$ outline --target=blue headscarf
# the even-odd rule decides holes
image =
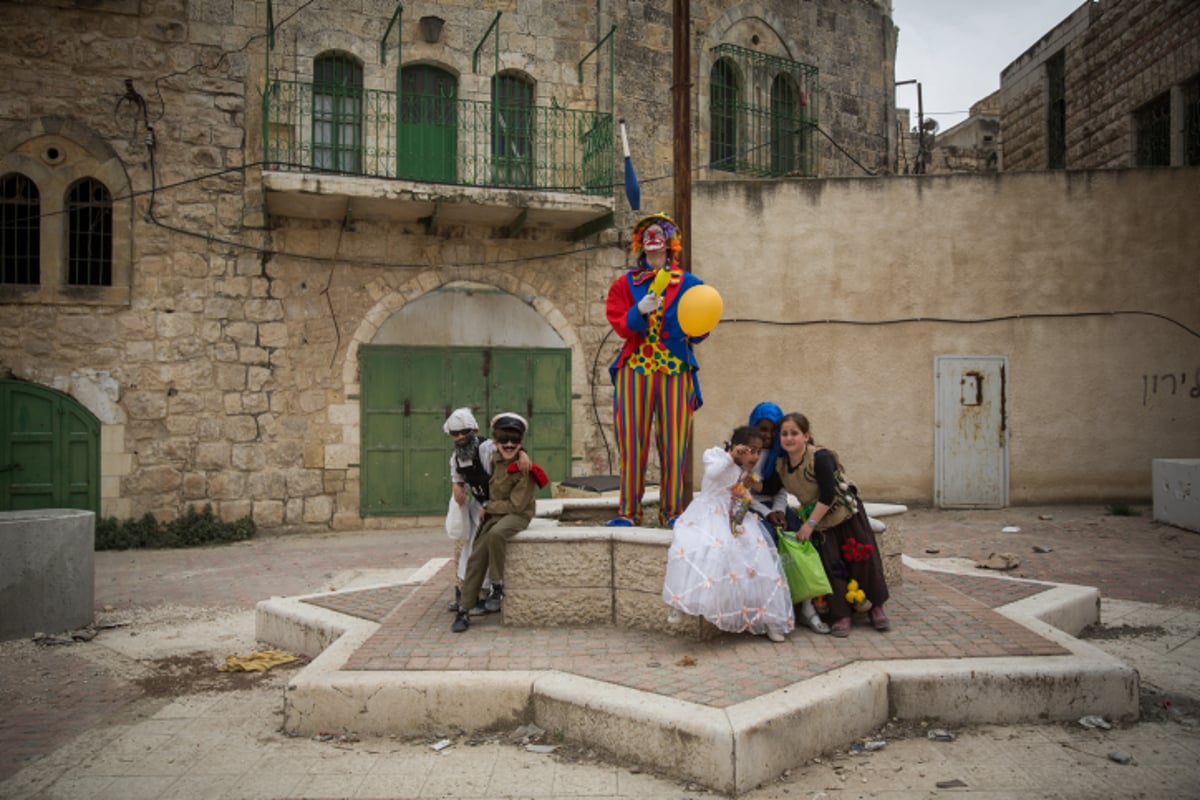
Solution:
[[[767,457],[760,477],[765,479],[774,474],[777,461],[782,452],[779,427],[785,414],[778,405],[770,402],[763,402],[755,406],[749,417],[749,424],[754,427],[760,420],[767,419],[773,422],[775,427],[774,437],[767,452]]]

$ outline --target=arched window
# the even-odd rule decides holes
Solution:
[[[715,62],[710,73],[710,166],[714,169],[726,171],[737,171],[737,113],[739,98],[737,75],[734,64],[730,60],[722,58]]]
[[[112,286],[113,210],[111,194],[105,185],[91,178],[86,178],[74,184],[69,190],[67,200],[68,234],[68,286]]]
[[[772,82],[770,115],[772,140],[770,152],[771,160],[770,173],[773,177],[803,172],[803,156],[804,132],[799,88],[787,74],[778,74]]]
[[[456,182],[457,168],[457,83],[454,75],[438,67],[430,65],[403,66],[400,74],[399,121],[397,132],[397,177],[416,180],[451,183]]]
[[[40,283],[40,196],[36,185],[24,175],[13,173],[0,177],[0,283],[13,284],[36,285]]]
[[[492,116],[492,135],[495,184],[499,185],[516,186],[534,186],[534,142],[535,138],[534,87],[532,82],[523,76],[514,74],[500,74],[493,79],[492,94],[493,107]]]
[[[362,146],[363,77],[361,65],[351,56],[340,53],[325,53],[314,59],[313,76],[313,167],[318,169],[347,173],[361,172]]]

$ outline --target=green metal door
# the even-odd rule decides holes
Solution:
[[[426,65],[414,65],[401,68],[397,135],[397,177],[415,180],[445,183],[456,183],[457,133],[457,108],[456,83],[453,75],[437,67]]]
[[[454,407],[470,406],[486,437],[491,416],[502,411],[517,411],[529,420],[531,428],[526,447],[554,482],[570,476],[570,354],[569,350],[456,347],[366,346],[360,348],[361,386],[361,513],[365,516],[444,514],[450,493],[449,460],[452,444],[441,425]],[[550,496],[547,488],[540,496]]]
[[[58,508],[72,508],[99,512],[99,422],[89,411],[67,395],[29,383],[0,380],[0,511]]]

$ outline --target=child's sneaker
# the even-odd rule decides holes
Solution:
[[[684,620],[682,613],[676,608],[671,607],[667,617],[667,623],[674,625],[681,624]]]

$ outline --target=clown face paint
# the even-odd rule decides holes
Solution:
[[[666,238],[662,227],[656,223],[647,227],[643,233],[642,240],[642,244],[644,252],[650,252],[662,250],[666,249]]]

